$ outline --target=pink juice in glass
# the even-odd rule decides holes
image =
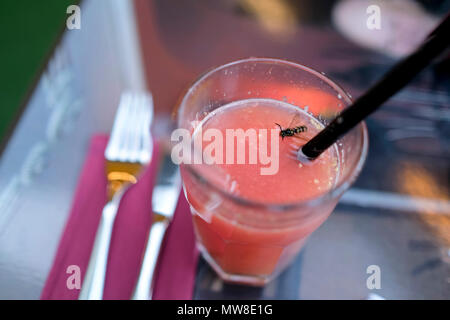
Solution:
[[[225,138],[227,129],[254,129],[259,133],[261,128],[267,130],[267,149],[269,153],[274,151],[270,136],[271,130],[276,130],[279,154],[277,173],[270,175],[261,175],[261,169],[269,165],[259,163],[249,164],[249,150],[258,151],[259,144],[251,143],[249,137],[237,137],[234,142],[234,164],[194,164],[195,171],[219,189],[224,190],[231,198],[219,196],[210,189],[201,184],[181,165],[186,196],[191,206],[196,234],[199,245],[206,259],[224,279],[238,282],[241,275],[244,283],[261,284],[266,283],[287,265],[299,251],[307,237],[328,217],[336,204],[337,200],[276,212],[270,211],[251,204],[258,203],[266,207],[307,202],[326,193],[335,186],[339,173],[339,156],[336,148],[331,148],[325,152],[314,162],[307,164],[300,163],[295,157],[295,151],[322,129],[323,125],[306,111],[284,102],[268,99],[251,99],[232,102],[209,113],[196,128],[193,134],[195,138],[201,126],[203,133],[212,128],[220,131]],[[279,136],[280,130],[276,123],[280,124],[284,130],[288,127],[307,126],[307,131],[283,139]],[[245,143],[246,159],[245,164],[236,164],[239,142]],[[242,206],[232,200],[233,197],[248,202],[248,206]],[[323,99],[326,93],[316,91],[317,99]],[[223,145],[223,155],[227,152],[224,140]],[[203,141],[203,149],[211,142]]]

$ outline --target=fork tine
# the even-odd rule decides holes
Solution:
[[[141,129],[142,131],[142,141],[140,153],[139,158],[142,163],[146,163],[150,162],[151,158],[151,151],[153,148],[152,142],[150,134],[150,128],[153,115],[153,98],[149,95],[143,95],[142,98],[143,102],[142,103],[144,112],[143,119],[143,125]]]
[[[138,157],[140,148],[141,138],[141,134],[140,130],[142,121],[140,99],[137,95],[134,98],[134,114],[131,120],[130,127],[132,127],[132,131],[130,136],[131,140],[129,146],[129,161],[134,162],[138,162]]]
[[[132,139],[130,141],[128,155],[129,153],[129,157],[128,161],[144,163],[148,163],[150,159],[151,146],[150,131],[150,125],[151,115],[148,103],[146,103],[146,99],[145,95],[135,95],[133,103],[134,105],[134,115],[131,121],[133,125]]]
[[[124,162],[131,161],[130,157],[132,150],[135,138],[136,110],[135,95],[131,94],[130,102],[127,106],[127,111],[123,119],[123,122],[125,126],[122,132],[122,142],[120,148],[119,156],[119,160]]]
[[[136,128],[138,139],[136,139],[135,152],[135,157],[136,161],[140,162],[141,161],[140,156],[141,151],[143,147],[143,142],[145,134],[144,127],[145,127],[146,117],[146,107],[143,103],[143,98],[142,96],[138,96],[137,102],[138,106],[138,123]]]
[[[131,162],[136,162],[137,157],[136,157],[139,140],[139,133],[138,129],[140,121],[139,118],[139,109],[138,96],[133,95],[132,103],[131,107],[130,116],[127,122],[128,134],[127,141],[127,145],[125,149],[123,149],[127,151],[123,160]]]
[[[125,93],[122,97],[117,113],[110,139],[105,153],[105,157],[110,160],[115,160],[127,162],[149,163],[151,156],[152,142],[150,134],[150,126],[153,115],[153,100],[150,94],[141,94]]]
[[[127,105],[129,104],[130,96],[128,93],[122,95],[114,122],[113,127],[111,134],[105,153],[105,157],[110,160],[117,159],[119,155],[119,151],[122,143],[122,133],[124,129],[124,118],[126,117],[127,109]]]

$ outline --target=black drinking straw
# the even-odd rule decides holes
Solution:
[[[423,44],[413,53],[397,64],[379,81],[374,86],[358,99],[349,107],[342,112],[327,126],[300,149],[297,156],[300,161],[305,160],[313,160],[338,140],[341,136],[345,134],[378,108],[388,99],[403,88],[407,84],[435,58],[449,46],[450,42],[450,13],[429,36]]]

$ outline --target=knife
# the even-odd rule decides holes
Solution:
[[[173,217],[179,198],[181,187],[181,179],[178,167],[171,159],[171,154],[167,148],[162,148],[164,149],[156,184],[153,190],[152,197],[152,203],[153,221],[148,236],[138,278],[132,297],[133,300],[152,300],[153,277],[161,246],[166,231]]]

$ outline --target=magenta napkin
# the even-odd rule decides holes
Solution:
[[[104,152],[109,137],[101,135],[93,137],[78,184],[71,211],[56,254],[52,267],[41,295],[41,299],[77,299],[80,290],[67,285],[68,278],[73,274],[73,266],[79,266],[83,280],[103,208],[106,201],[106,186]],[[117,215],[113,231],[105,283],[104,299],[130,299],[138,274],[145,243],[151,220],[151,196],[158,165],[157,161],[152,161],[136,185],[132,186],[123,197]],[[163,242],[155,276],[154,299],[192,299],[198,254],[196,247],[189,207],[184,196],[181,194],[174,217]],[[158,145],[154,144],[153,159],[158,159]]]

